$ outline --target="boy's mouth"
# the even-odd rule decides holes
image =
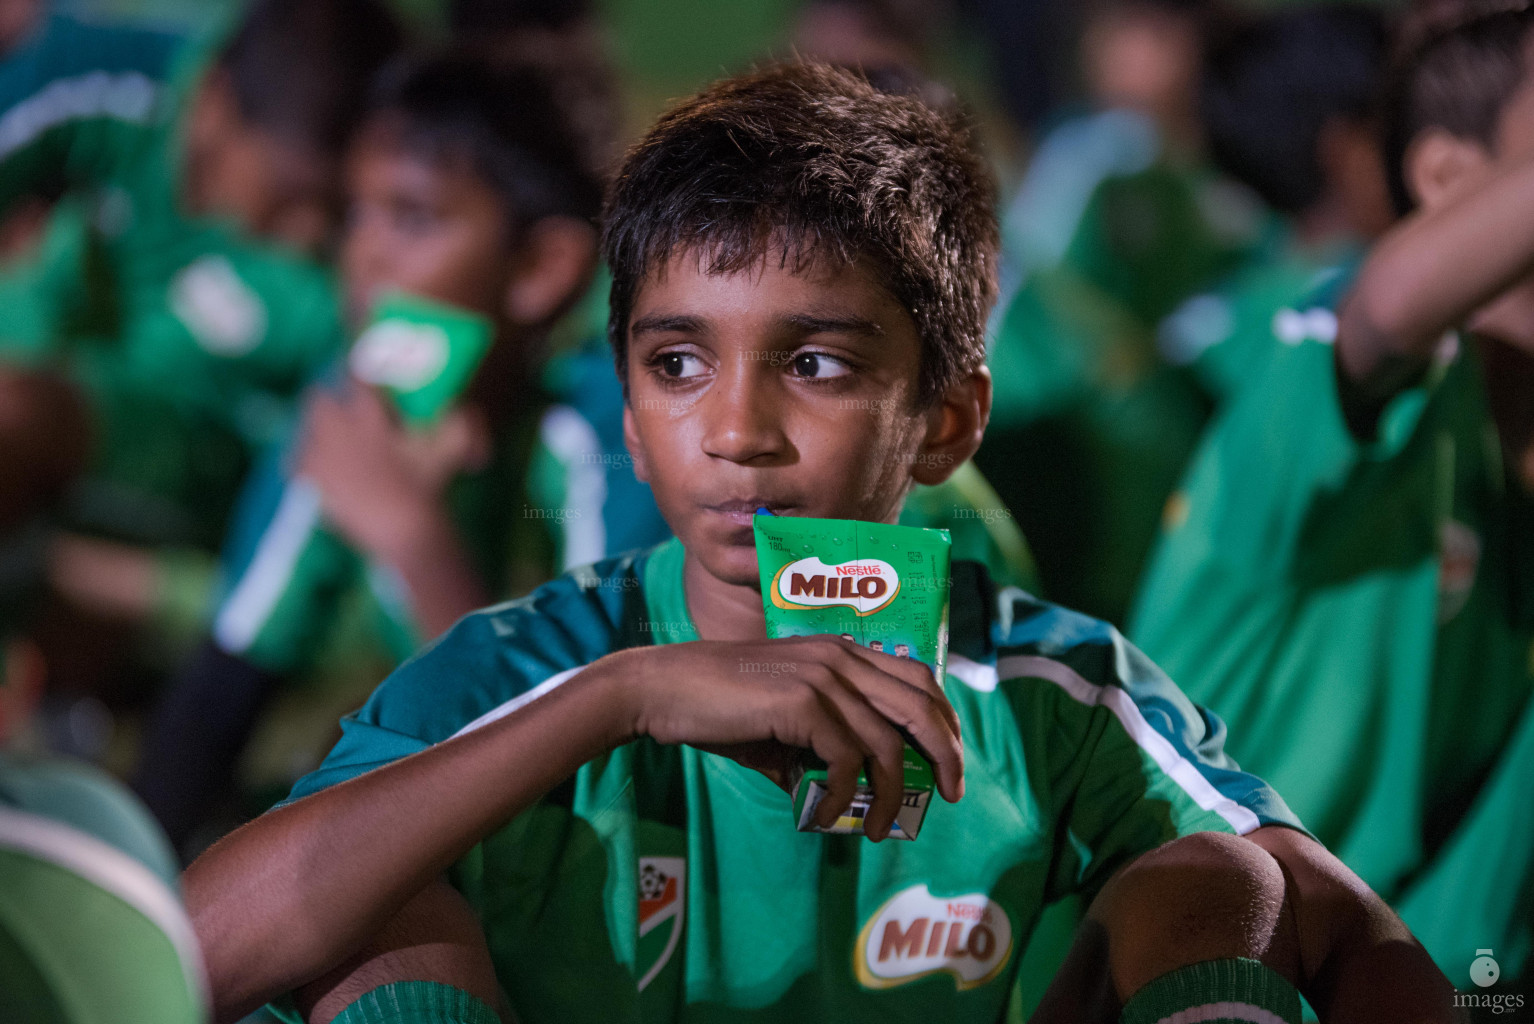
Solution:
[[[724,502],[703,506],[705,511],[716,514],[734,525],[749,528],[758,509],[765,507],[775,515],[789,514],[795,506],[763,498],[752,498]]]

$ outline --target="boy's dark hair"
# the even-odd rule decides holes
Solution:
[[[216,63],[225,72],[240,113],[246,121],[323,157],[339,157],[360,117],[372,82],[383,65],[398,52],[404,40],[402,30],[383,0],[253,0]]]
[[[1355,5],[1327,5],[1279,13],[1252,20],[1214,44],[1206,56],[1199,100],[1212,157],[1225,171],[1254,189],[1269,205],[1286,214],[1300,214],[1321,200],[1326,184],[1317,151],[1324,126],[1338,118],[1365,123],[1372,115],[1388,50],[1388,30],[1384,17],[1376,10]]]
[[[1503,107],[1531,71],[1525,59],[1530,30],[1534,28],[1534,5],[1529,2],[1493,2],[1460,3],[1446,12],[1436,11],[1404,30],[1401,50],[1392,68],[1384,98],[1385,157],[1392,198],[1399,213],[1406,214],[1415,206],[1405,178],[1405,158],[1412,141],[1428,129],[1439,129],[1492,148]]]
[[[708,273],[731,273],[771,257],[798,271],[821,259],[866,266],[913,317],[923,344],[919,397],[927,402],[984,363],[984,323],[996,293],[997,226],[991,172],[973,147],[966,125],[935,112],[910,96],[880,92],[856,73],[823,64],[787,62],[719,82],[665,114],[625,158],[605,205],[603,249],[612,278],[609,332],[621,379],[625,382],[627,331],[634,299],[647,275],[684,250],[696,253]]]
[[[524,63],[508,61],[471,48],[457,47],[436,54],[410,58],[390,68],[381,78],[370,108],[370,119],[387,125],[405,150],[430,162],[463,161],[503,198],[512,232],[547,216],[570,216],[594,221],[600,210],[603,182],[597,159],[556,95],[556,85],[546,70]]]

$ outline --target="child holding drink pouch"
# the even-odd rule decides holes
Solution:
[[[830,635],[770,637],[755,523],[854,520],[858,537],[894,522],[912,485],[942,482],[979,447],[990,407],[982,324],[995,293],[996,230],[991,182],[963,127],[912,98],[879,93],[855,72],[791,62],[723,81],[669,112],[629,154],[607,198],[603,252],[613,275],[610,334],[625,390],[627,446],[677,538],[650,550],[574,570],[521,600],[473,613],[381,685],[323,764],[282,805],[214,847],[189,869],[185,886],[224,1020],[289,991],[284,1013],[306,1021],[493,1020],[845,1020],[998,1021],[1007,1010],[1020,952],[1044,905],[1070,892],[1096,894],[1085,924],[1036,1019],[1149,1021],[1216,1004],[1225,1020],[1299,1020],[1299,991],[1338,1019],[1449,1020],[1450,988],[1392,913],[1304,831],[1276,793],[1223,755],[1223,729],[1108,625],[993,585],[977,562],[923,571],[949,582],[947,659],[939,678],[916,637],[817,624]],[[832,827],[870,783],[862,836],[798,832],[784,791],[808,751],[828,766],[814,824]],[[935,788],[916,842],[883,843],[900,817],[908,746],[931,768]],[[846,575],[853,612],[872,609],[891,591],[881,568]],[[896,542],[876,559],[895,567],[919,548]],[[908,659],[871,648],[911,643]]]

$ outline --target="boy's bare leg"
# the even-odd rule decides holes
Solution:
[[[1212,960],[1241,958],[1261,961],[1292,983],[1298,985],[1298,938],[1286,896],[1285,876],[1276,860],[1247,839],[1216,833],[1197,833],[1173,841],[1139,857],[1113,877],[1094,900],[1065,961],[1031,1019],[1036,1024],[1096,1022],[1117,1023],[1124,1002],[1147,983],[1183,967]]]
[[[434,981],[466,991],[505,1016],[496,977],[480,922],[463,897],[444,880],[434,881],[400,910],[356,956],[294,993],[295,1004],[309,1024],[329,1024],[342,1010],[375,988],[401,981]]]
[[[1340,1022],[1441,1022],[1455,1019],[1452,987],[1389,907],[1324,847],[1303,833],[1280,827],[1264,827],[1244,837],[1215,833],[1193,833],[1144,854],[1114,876],[1094,901],[1067,958],[1033,1016],[1033,1022],[1118,1022],[1124,1003],[1151,982],[1186,967],[1211,961],[1238,959],[1259,961],[1305,996],[1324,1020]]]

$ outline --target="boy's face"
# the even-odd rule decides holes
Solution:
[[[20,43],[34,27],[41,10],[41,0],[0,0],[0,56],[3,56]]]
[[[1082,61],[1092,98],[1101,106],[1137,110],[1156,118],[1185,115],[1193,109],[1200,63],[1200,33],[1192,17],[1182,17],[1169,11],[1121,5],[1106,10],[1090,21],[1084,34]]]
[[[1427,210],[1450,205],[1477,188],[1487,175],[1534,160],[1534,31],[1530,31],[1524,39],[1524,77],[1500,108],[1490,148],[1475,139],[1453,137],[1444,132],[1431,130],[1414,140],[1408,151],[1405,170],[1420,205]]]
[[[935,455],[925,448],[929,435],[944,418],[941,401],[928,410],[916,406],[921,347],[916,324],[896,300],[859,266],[832,268],[818,262],[800,274],[781,267],[775,255],[739,273],[709,275],[692,252],[677,255],[639,286],[630,319],[626,372],[630,391],[624,426],[638,475],[651,484],[659,507],[689,553],[712,577],[735,585],[756,586],[757,570],[751,516],[760,505],[778,514],[895,522],[916,465],[927,458],[960,462],[971,453]]]
[[[348,316],[354,325],[362,323],[381,294],[396,290],[501,319],[506,284],[511,274],[506,208],[499,195],[464,165],[423,160],[402,147],[387,126],[374,126],[362,134],[350,155],[347,178],[350,209],[341,260]]]
[[[246,122],[226,84],[214,72],[196,94],[185,128],[182,194],[188,213],[230,219],[253,236],[274,240],[304,253],[318,254],[333,240],[339,205],[336,161]]]

